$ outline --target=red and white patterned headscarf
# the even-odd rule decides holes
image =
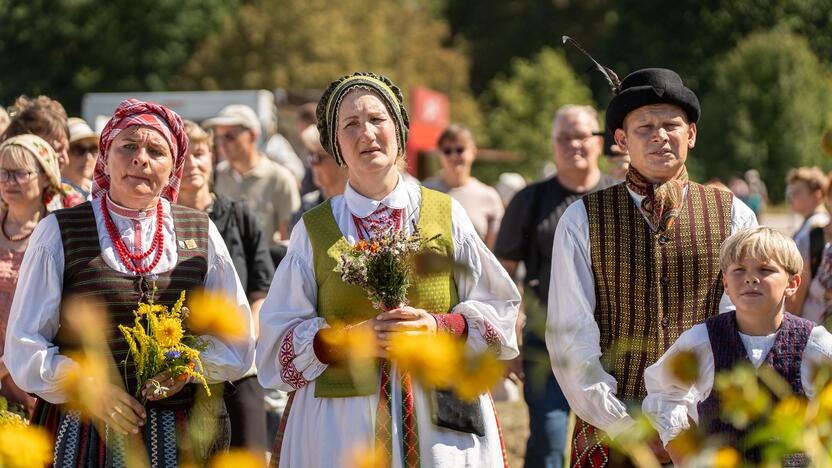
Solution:
[[[137,125],[153,128],[163,135],[169,146],[173,157],[173,171],[167,186],[162,189],[161,196],[174,203],[177,199],[181,180],[184,169],[185,154],[188,146],[188,139],[181,119],[174,111],[155,103],[142,101],[135,99],[129,99],[122,102],[115,111],[113,116],[105,126],[100,136],[99,153],[93,176],[92,197],[99,198],[108,192],[110,187],[110,178],[107,168],[108,151],[113,141],[120,132],[129,127]]]

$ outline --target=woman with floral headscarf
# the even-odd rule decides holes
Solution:
[[[321,144],[338,163],[346,166],[350,178],[345,191],[306,213],[293,229],[286,258],[280,265],[260,314],[261,331],[257,352],[258,375],[262,386],[292,392],[273,451],[272,466],[289,467],[350,466],[350,455],[362,449],[379,450],[394,467],[439,466],[505,466],[495,408],[486,392],[464,407],[464,419],[442,411],[452,407],[432,404],[433,393],[399,372],[393,363],[381,359],[380,371],[351,376],[338,357],[350,352],[322,339],[320,331],[342,321],[356,326],[343,333],[372,333],[376,343],[383,344],[398,332],[449,333],[464,340],[467,351],[475,353],[493,349],[500,359],[511,359],[518,354],[514,329],[520,298],[511,279],[479,237],[461,205],[448,196],[404,180],[397,170],[403,158],[409,124],[400,91],[388,78],[370,73],[356,73],[333,82],[321,97],[317,110]],[[437,274],[413,282],[410,291],[411,304],[378,314],[359,287],[346,285],[334,269],[341,252],[381,231],[402,230],[411,233],[418,227],[423,236],[439,233],[436,246],[449,261]],[[376,347],[376,357],[385,358],[383,346]]]
[[[0,197],[2,201],[0,208],[0,300],[0,380],[2,384],[0,395],[6,398],[10,408],[26,415],[33,409],[34,399],[18,388],[9,375],[2,358],[2,351],[10,309],[18,279],[19,269],[31,235],[38,222],[51,211],[69,206],[74,201],[83,201],[70,199],[62,189],[56,153],[50,145],[40,137],[27,134],[12,137],[0,144]]]
[[[20,281],[12,306],[4,357],[11,376],[20,388],[39,397],[32,422],[45,426],[55,435],[55,466],[122,466],[125,462],[124,440],[141,440],[153,466],[176,466],[190,462],[200,464],[210,452],[228,446],[221,437],[207,452],[191,453],[196,444],[187,436],[186,425],[196,395],[195,385],[160,373],[155,379],[167,392],[147,392],[144,406],[124,390],[140,384],[121,364],[129,349],[117,325],[132,326],[135,304],[148,301],[152,294],[157,304],[172,306],[181,291],[199,287],[225,292],[236,303],[239,320],[251,331],[249,305],[222,239],[206,214],[175,205],[188,142],[180,117],[162,105],[134,100],[123,101],[102,132],[93,185],[93,200],[44,218],[34,231],[20,270]],[[62,306],[72,294],[99,300],[108,314],[107,342],[123,382],[91,381],[82,385],[95,387],[100,395],[97,406],[91,407],[92,423],[67,407],[66,379],[79,364],[66,354],[73,344],[61,328],[66,318]],[[250,368],[253,358],[253,338],[236,341],[206,335],[207,349],[200,354],[209,384],[238,379]],[[227,428],[227,419],[219,427],[221,436]]]

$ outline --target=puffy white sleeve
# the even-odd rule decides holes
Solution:
[[[453,200],[452,210],[454,249],[454,261],[461,266],[455,269],[454,277],[460,301],[451,312],[464,316],[468,329],[466,345],[471,350],[477,352],[490,348],[497,351],[500,359],[512,359],[519,354],[515,329],[520,303],[520,295],[514,283],[500,263],[479,237],[464,209],[457,201]],[[442,320],[443,316],[437,316],[437,320]]]
[[[62,295],[64,256],[59,227],[56,216],[48,216],[37,225],[31,237],[21,265],[18,282],[11,308],[4,351],[4,360],[13,380],[24,391],[35,394],[51,403],[58,404],[67,402],[67,397],[59,391],[62,380],[77,364],[69,358],[60,354],[59,347],[52,343],[59,329],[59,314]]]
[[[683,333],[658,361],[645,370],[644,378],[648,394],[642,404],[642,409],[657,430],[664,446],[682,432],[690,427],[689,418],[698,424],[699,420],[697,405],[708,397],[712,389],[715,374],[713,356],[706,326],[702,324],[698,324]],[[671,368],[672,358],[682,352],[691,352],[695,355],[699,369],[697,380],[691,384],[679,381]]]
[[[832,335],[824,326],[816,325],[813,328],[806,346],[801,363],[801,381],[806,395],[810,399],[816,396],[816,392],[812,383],[812,377],[819,366],[827,366],[832,364]]]
[[[594,278],[591,265],[589,239],[589,224],[583,201],[574,203],[567,208],[558,223],[554,236],[546,334],[546,342],[554,374],[573,411],[583,420],[607,433],[613,438],[622,433],[634,424],[624,403],[616,397],[617,382],[613,376],[606,372],[601,364],[600,332],[594,316],[596,303]]]
[[[293,228],[287,253],[277,269],[269,291],[260,311],[260,336],[257,344],[256,361],[259,381],[264,388],[273,388],[289,392],[301,388],[322,374],[327,365],[319,361],[314,351],[314,338],[318,330],[328,326],[325,320],[317,315],[317,284],[314,271],[312,250],[303,219]]]
[[[210,383],[239,380],[250,369],[254,360],[254,334],[250,308],[248,302],[247,297],[238,277],[231,258],[224,241],[213,222],[209,220],[209,236],[208,267],[204,283],[205,289],[221,292],[235,302],[240,321],[249,332],[245,339],[232,340],[206,335],[202,336],[208,343],[206,350],[200,354],[205,368],[206,380]]]

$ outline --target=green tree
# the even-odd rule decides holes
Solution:
[[[508,72],[512,57],[532,57],[542,47],[560,47],[562,34],[573,36],[600,60],[623,76],[637,69],[647,67],[663,67],[675,69],[698,94],[707,94],[712,85],[714,59],[731,49],[748,34],[781,26],[806,37],[812,50],[823,61],[830,62],[832,55],[832,0],[681,0],[660,3],[637,0],[534,0],[490,2],[486,8],[478,0],[446,0],[445,13],[451,26],[453,35],[464,38],[469,43],[472,88],[478,94],[484,91],[488,82],[499,74]],[[606,105],[610,96],[603,79],[595,73],[587,73],[581,79],[590,82],[599,105]],[[579,72],[587,69],[586,62],[569,52],[569,58]]]
[[[447,93],[452,101],[454,118],[476,128],[479,124],[476,102],[470,95],[468,83],[468,61],[462,46],[457,44],[445,45],[450,41],[448,25],[442,20],[434,18],[427,2],[401,0],[388,2],[378,2],[371,0],[354,0],[347,2],[331,2],[327,0],[254,0],[238,10],[234,16],[229,16],[218,31],[206,40],[180,73],[175,85],[182,89],[284,88],[291,89],[322,89],[331,81],[352,71],[369,70],[387,75],[406,93],[412,86],[422,85]]]
[[[563,34],[574,36],[585,46],[594,49],[598,41],[603,40],[603,33],[614,18],[610,0],[534,0],[491,2],[485,3],[475,0],[446,0],[445,15],[451,26],[453,35],[463,37],[470,44],[471,70],[471,84],[474,92],[481,93],[486,90],[491,79],[501,74],[509,73],[513,58],[531,58],[542,48],[558,46]]]
[[[716,59],[730,50],[752,32],[781,28],[806,37],[809,46],[817,56],[827,61],[832,57],[832,37],[827,33],[832,27],[832,0],[782,0],[774,2],[767,0],[680,0],[665,3],[658,9],[654,3],[637,0],[619,0],[613,7],[609,27],[601,33],[604,35],[599,52],[622,76],[637,69],[647,67],[662,67],[671,68],[679,72],[687,84],[701,96],[708,94],[714,85]]]
[[[562,51],[545,48],[531,59],[514,59],[511,65],[511,74],[507,77],[499,77],[491,82],[483,98],[482,108],[485,118],[485,140],[491,147],[510,151],[520,157],[520,163],[479,165],[478,175],[487,180],[492,179],[496,173],[506,170],[520,172],[527,177],[534,178],[545,163],[552,160],[551,145],[551,123],[557,109],[566,104],[590,104],[592,99],[589,87],[577,78],[566,61]]]
[[[165,90],[172,75],[181,68],[194,49],[218,24],[220,18],[237,6],[238,0],[114,0],[103,2],[92,0],[53,1],[41,0],[0,0],[0,103],[9,103],[20,94],[47,94],[61,101],[72,114],[80,109],[81,97],[84,93],[94,91]]]
[[[706,175],[725,178],[750,168],[757,168],[769,188],[769,193],[776,201],[783,198],[786,171],[792,167],[808,165],[830,166],[819,150],[822,131],[832,122],[832,81],[827,67],[821,64],[810,48],[807,41],[801,37],[780,31],[753,33],[714,64],[714,90],[703,102],[703,116],[698,137],[699,144],[692,158],[704,166]]]

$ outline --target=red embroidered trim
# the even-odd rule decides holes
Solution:
[[[486,330],[483,336],[487,344],[488,348],[494,351],[499,354],[501,350],[501,335],[496,329],[489,321],[484,319],[483,321],[485,326]]]
[[[468,331],[468,325],[463,315],[458,313],[449,313],[445,314],[431,314],[437,322],[437,327],[438,331],[445,332],[457,337],[467,337]]]
[[[288,400],[281,417],[278,429],[275,439],[272,452],[272,456],[270,460],[269,468],[278,468],[279,466],[280,456],[282,445],[289,416],[293,401],[296,394],[294,391],[288,393]]]
[[[489,391],[488,396],[491,403],[492,410],[494,415],[497,429],[500,441],[503,463],[504,468],[508,468],[509,466],[507,458],[507,453],[504,440],[502,431],[496,407],[494,403],[493,397]]]
[[[294,330],[292,328],[285,336],[281,344],[279,354],[279,361],[282,368],[281,377],[284,382],[297,389],[307,385],[308,381],[304,378],[302,373],[295,368],[293,360],[297,357],[294,348],[293,340]]]
[[[400,230],[402,226],[403,209],[392,209],[380,204],[379,207],[368,217],[362,218],[352,215],[353,222],[360,240],[366,240],[372,238],[372,231],[380,229],[392,229],[396,231]],[[376,219],[371,217],[375,215],[379,216]]]

